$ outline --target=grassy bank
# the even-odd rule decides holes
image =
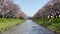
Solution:
[[[5,31],[13,27],[14,26],[15,26],[24,22],[24,20],[22,19],[10,18],[0,18],[0,33]]]
[[[53,19],[55,18],[48,19],[50,18],[46,18],[44,19],[33,19],[36,23],[45,27],[53,31],[58,34],[60,34],[60,18],[57,18]]]

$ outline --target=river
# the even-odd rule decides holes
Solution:
[[[28,20],[22,24],[19,25],[14,27],[7,31],[1,34],[55,34],[53,32],[37,24],[31,20]]]

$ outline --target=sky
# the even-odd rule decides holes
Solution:
[[[19,6],[20,8],[21,6],[21,9],[26,15],[31,17],[36,14],[36,12],[44,6],[48,1],[49,0],[13,0],[13,2]]]

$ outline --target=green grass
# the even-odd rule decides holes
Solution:
[[[24,22],[24,20],[22,19],[10,18],[0,18],[0,33],[5,31],[13,27],[14,26],[15,26]]]
[[[43,19],[33,19],[33,21],[34,21],[38,24],[43,26],[53,31],[58,33],[59,34],[60,34],[60,18],[57,18],[53,19],[55,18],[48,19],[50,18],[47,18]]]

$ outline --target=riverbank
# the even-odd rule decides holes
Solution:
[[[56,18],[54,19],[55,18],[48,19],[50,18],[47,18],[43,19],[34,19],[32,20],[38,23],[36,24],[38,24],[45,27],[46,28],[47,28],[52,31],[58,34],[60,34],[60,18]]]
[[[24,22],[24,20],[22,19],[10,18],[0,18],[0,33],[1,33],[11,28]]]

